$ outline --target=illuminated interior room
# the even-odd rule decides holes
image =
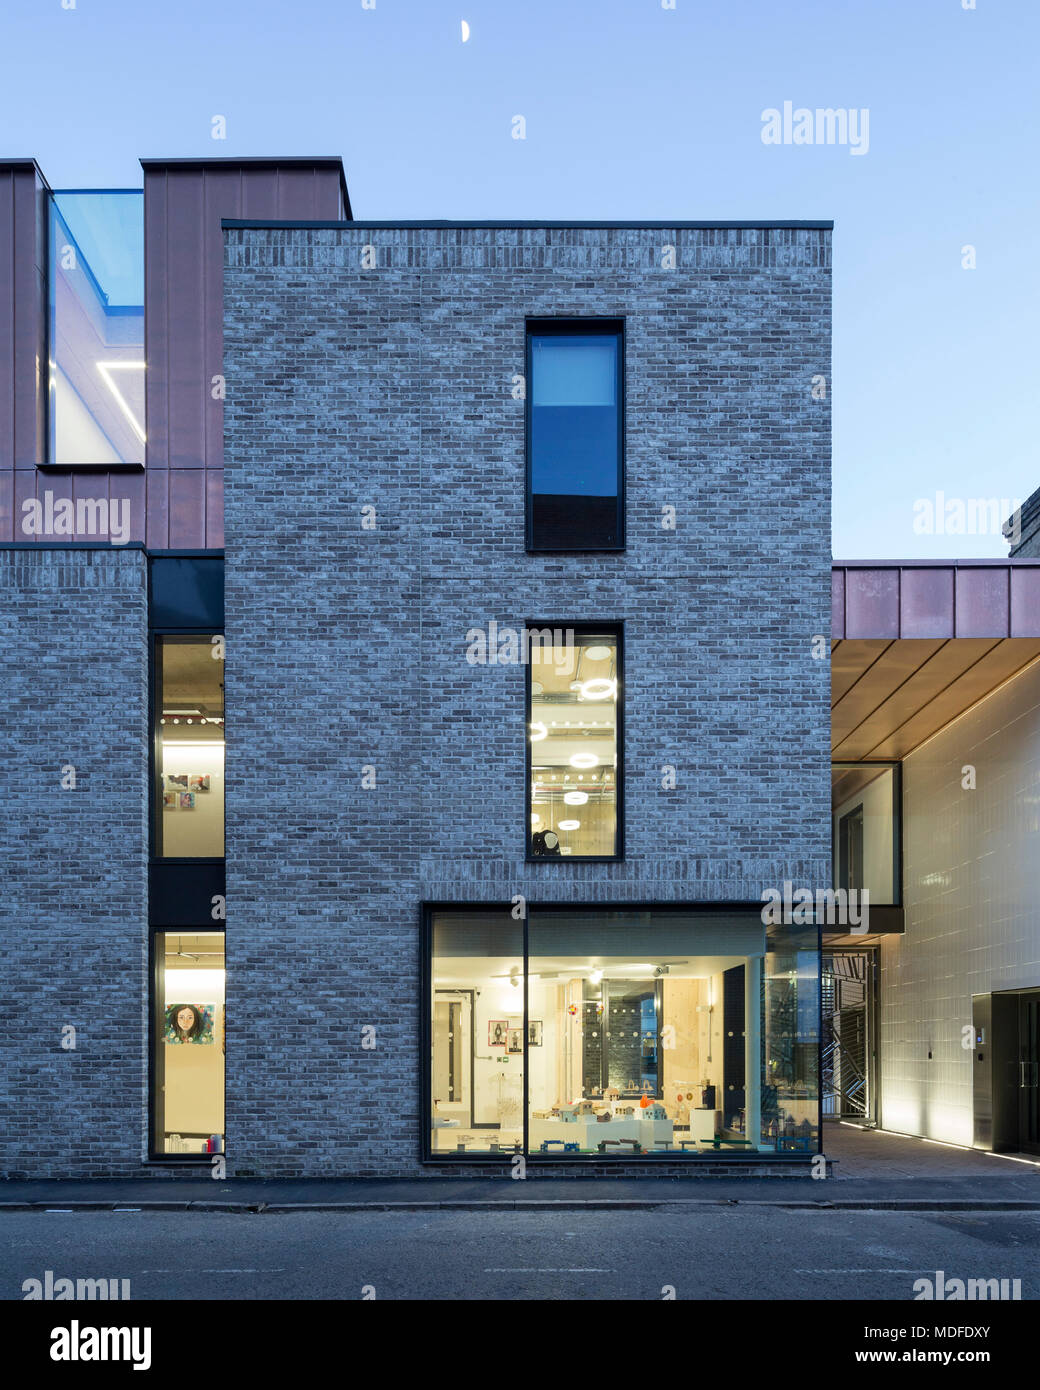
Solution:
[[[572,643],[532,645],[530,665],[530,706],[529,857],[615,858],[619,855],[618,771],[620,677],[618,632],[577,632]]]
[[[440,909],[432,914],[430,1148],[434,1156],[521,1152],[544,1157],[622,1157],[788,1151],[813,1152],[819,1135],[817,930],[766,929],[758,915],[674,910],[530,909],[525,970],[523,925],[506,912]]]

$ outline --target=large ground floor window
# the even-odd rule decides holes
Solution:
[[[431,909],[427,923],[429,1023],[429,1153],[432,1158],[510,1153],[596,1157],[790,1151],[816,1153],[819,1141],[819,947],[817,929],[765,927],[758,912],[618,909],[535,909],[521,922],[508,909]]]
[[[225,1052],[225,961],[223,932],[163,931],[153,934],[153,1119],[152,1150],[154,1154],[201,1155],[224,1151]]]

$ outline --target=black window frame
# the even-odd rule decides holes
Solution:
[[[625,657],[624,643],[625,625],[623,620],[567,622],[558,619],[544,621],[528,620],[525,625],[528,630],[545,628],[573,632],[576,643],[583,635],[613,635],[616,640],[617,691],[618,697],[615,708],[617,765],[615,771],[615,851],[613,855],[534,856],[531,851],[531,779],[533,763],[530,730],[532,707],[532,662],[525,661],[525,684],[524,729],[525,751],[524,863],[557,866],[573,863],[607,864],[625,861],[624,814],[624,782],[625,766],[624,743]]]
[[[866,767],[891,770],[892,774],[892,811],[894,824],[892,849],[893,863],[893,900],[890,904],[870,902],[870,913],[903,911],[904,901],[905,823],[903,801],[903,764],[901,760],[883,759],[846,759],[834,758],[830,764],[832,776],[835,769],[848,769]],[[835,806],[831,801],[831,877],[834,881],[832,887],[839,888],[840,833],[834,817]]]
[[[584,1171],[604,1172],[621,1162],[647,1168],[671,1163],[695,1173],[697,1165],[718,1159],[716,1152],[612,1154],[530,1152],[529,1136],[530,1108],[528,1096],[530,917],[540,911],[611,912],[695,913],[736,912],[761,920],[761,900],[610,900],[600,903],[549,898],[544,900],[529,899],[520,919],[523,962],[522,1136],[521,1149],[526,1167],[576,1166]],[[434,919],[438,912],[515,914],[516,902],[425,899],[419,903],[418,957],[421,1013],[417,1052],[420,1110],[417,1143],[419,1164],[429,1170],[499,1165],[507,1172],[516,1154],[510,1152],[433,1150],[431,1135],[432,1085],[431,1067],[433,1038],[432,1024]],[[794,1172],[807,1161],[807,1154],[788,1150],[745,1152],[739,1149],[725,1152],[726,1161],[750,1166],[761,1162],[789,1164]],[[817,1080],[816,1131],[823,1143],[822,1030],[818,1026],[816,1049]],[[822,929],[816,923],[817,1020],[822,1016]]]
[[[551,318],[529,317],[525,320],[525,549],[528,554],[618,554],[626,551],[626,461],[625,354],[626,322],[622,317],[568,317]],[[619,543],[613,546],[547,546],[535,544],[532,481],[532,431],[533,387],[532,338],[538,336],[589,336],[598,334],[617,337],[616,386],[617,422],[617,531]]]
[[[206,1153],[169,1153],[159,1150],[156,1142],[158,1134],[157,1121],[158,1099],[157,1080],[157,1052],[160,1040],[158,1033],[159,1012],[157,991],[158,965],[156,947],[157,937],[178,933],[220,935],[224,938],[225,1000],[227,971],[226,922],[217,920],[182,928],[175,926],[150,926],[148,945],[148,993],[147,1144],[147,1164],[168,1164],[180,1166],[204,1166],[211,1169],[215,1155]],[[224,1124],[220,1157],[226,1157],[228,1151],[227,1074],[226,1035],[225,1031],[224,1072]]]

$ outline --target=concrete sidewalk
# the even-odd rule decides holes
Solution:
[[[833,1176],[823,1180],[789,1177],[708,1177],[692,1172],[685,1177],[539,1177],[535,1168],[524,1179],[459,1177],[414,1179],[213,1180],[207,1177],[159,1177],[117,1181],[49,1180],[0,1183],[0,1211],[112,1210],[284,1212],[307,1210],[345,1211],[651,1209],[664,1206],[683,1209],[730,1205],[817,1209],[986,1210],[1040,1210],[1040,1165],[930,1143],[913,1138],[828,1124],[823,1149],[834,1162]]]

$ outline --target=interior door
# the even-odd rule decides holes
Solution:
[[[468,991],[439,991],[435,991],[433,1016],[433,1089],[434,1115],[443,1118],[457,1119],[463,1128],[471,1126],[472,1034],[472,994]]]

